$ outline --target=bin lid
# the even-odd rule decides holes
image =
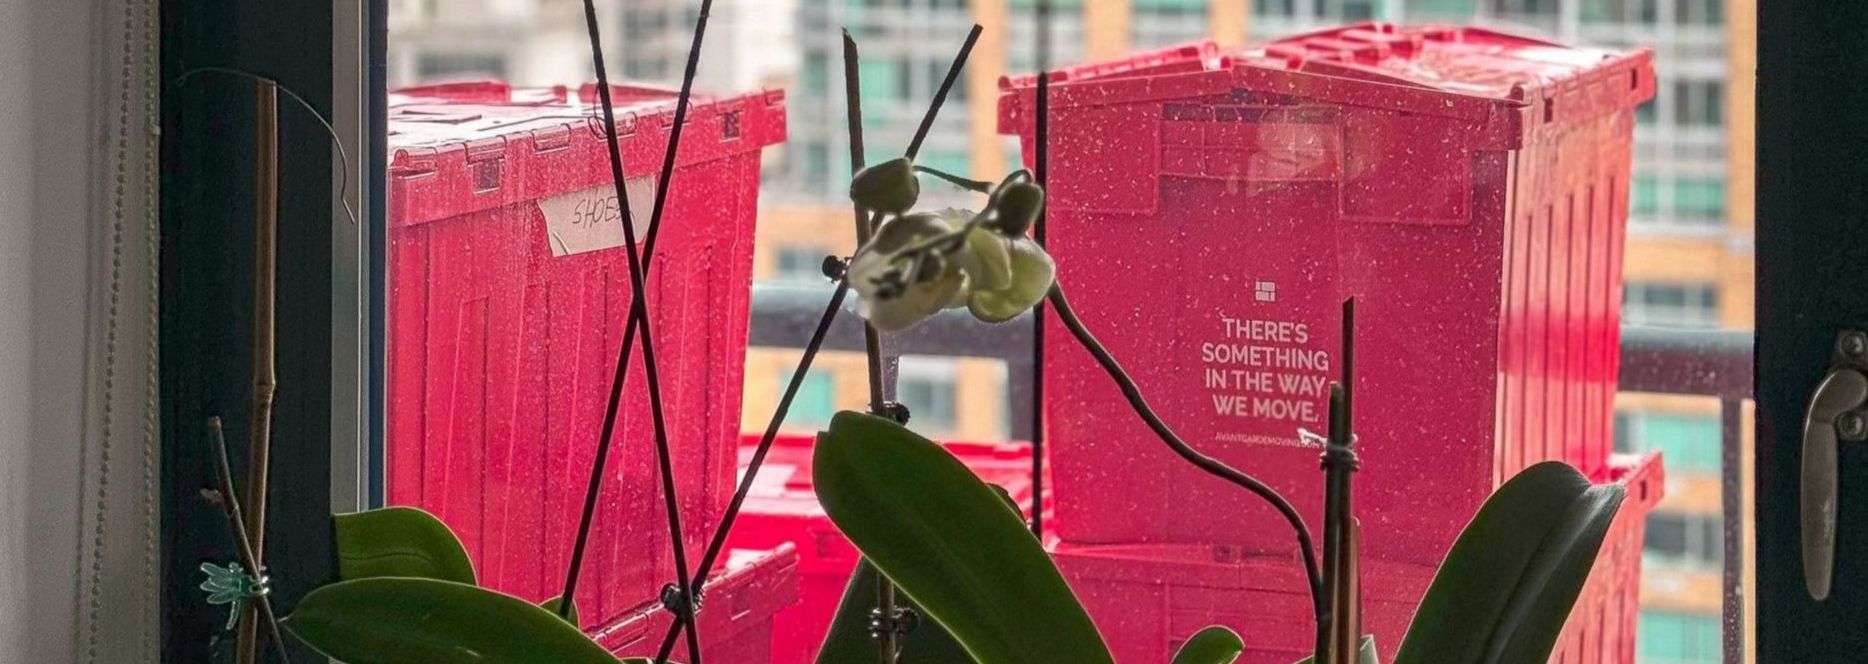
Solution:
[[[601,127],[602,115],[594,84],[583,84],[575,94],[564,86],[516,88],[500,81],[470,81],[403,88],[391,91],[388,100],[388,142],[392,154],[425,149],[440,150],[527,132],[573,127],[595,131]],[[672,121],[678,92],[664,88],[629,84],[613,84],[612,94],[618,131],[628,138],[638,123],[658,118],[664,126]],[[692,95],[688,122],[734,110],[747,98],[773,96],[778,93],[759,93],[743,98],[722,98],[697,92]],[[752,141],[761,146],[777,141]]]
[[[468,81],[402,88],[389,92],[386,124],[392,196],[400,196],[391,215],[393,224],[411,224],[543,198],[611,182],[602,111],[594,85],[523,88],[498,81]],[[685,168],[782,142],[785,136],[784,94],[772,89],[736,96],[692,95],[676,166]],[[679,92],[665,88],[625,83],[611,85],[615,121],[627,177],[634,179],[659,172],[674,121]]]
[[[1227,53],[1218,52],[1210,41],[1140,53],[1121,60],[1064,68],[1053,73],[1051,106],[1101,105],[1144,99],[1193,99],[1243,90],[1295,96],[1323,102],[1477,120],[1526,111],[1545,122],[1580,120],[1632,107],[1652,97],[1654,90],[1650,51],[1574,46],[1478,27],[1433,25],[1414,27],[1368,22],[1293,36]],[[1002,78],[1005,129],[1024,124],[1021,110],[1035,85],[1035,76]]]

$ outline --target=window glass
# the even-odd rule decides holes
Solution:
[[[917,429],[935,435],[950,434],[956,430],[956,370],[952,360],[947,358],[908,356],[901,359],[897,390],[898,401],[909,408],[912,423],[917,424]]]
[[[784,246],[777,249],[775,253],[775,263],[774,278],[787,281],[817,284],[825,283],[823,264],[825,257],[834,253],[817,247],[807,246]]]
[[[1725,182],[1719,179],[1703,178],[1682,178],[1674,182],[1674,204],[1675,212],[1683,216],[1701,218],[1718,218],[1723,216],[1725,211]]]
[[[500,79],[506,75],[506,63],[503,56],[489,54],[452,53],[431,53],[420,55],[417,76],[424,80]]]
[[[1445,450],[1393,469],[1373,452],[1358,479],[1363,509],[1460,468],[1495,472],[1459,486],[1482,487],[1538,458],[1559,457],[1601,480],[1623,470],[1602,457],[1661,454],[1667,481],[1643,536],[1617,550],[1641,557],[1638,663],[1719,662],[1723,488],[1741,469],[1721,466],[1729,432],[1699,366],[1670,366],[1658,339],[1747,334],[1752,296],[1748,143],[1755,115],[1726,86],[1749,86],[1750,42],[1724,22],[1752,7],[1719,0],[1251,0],[1054,0],[1049,64],[1072,72],[1069,103],[1054,107],[1049,237],[1062,289],[1161,414],[1194,446],[1251,472],[1278,473],[1280,490],[1315,490],[1315,454],[1279,461],[1298,426],[1321,431],[1319,389],[1339,368],[1303,359],[1334,352],[1338,298],[1354,292],[1379,311],[1399,300],[1433,315],[1364,316],[1357,338],[1412,345],[1397,357],[1453,358],[1424,372],[1421,363],[1365,361],[1363,370],[1404,372],[1363,384],[1411,386],[1406,395],[1358,394],[1366,444]],[[566,486],[594,443],[630,296],[616,241],[599,251],[533,235],[553,197],[583,195],[585,218],[610,210],[602,153],[567,168],[527,170],[551,150],[495,156],[504,112],[564,91],[547,115],[587,138],[595,109],[579,87],[592,80],[580,4],[564,0],[390,1],[389,77],[395,87],[464,80],[504,79],[522,95],[392,124],[392,216],[440,210],[433,218],[386,218],[386,467],[392,503],[434,507],[482,560],[521,529],[506,526],[462,487]],[[859,41],[865,161],[874,165],[906,148],[970,26],[984,22],[982,38],[920,147],[917,164],[988,181],[1027,165],[1020,116],[1001,88],[1037,66],[1036,0],[736,0],[715,4],[694,88],[714,99],[782,90],[782,118],[763,128],[753,113],[692,123],[649,280],[658,361],[685,468],[728,469],[772,413],[825,306],[824,256],[854,254],[842,30]],[[1127,529],[1063,542],[1197,542],[1223,532],[1225,551],[1287,551],[1263,529],[1210,526],[1263,507],[1201,482],[1158,483],[1180,471],[1061,327],[1046,327],[1044,365],[1032,364],[1030,316],[986,325],[961,305],[920,326],[882,336],[911,428],[941,442],[1050,440],[1054,526]],[[1427,120],[1446,112],[1390,86],[1332,76],[1340,96],[1246,89],[1248,76],[1182,99],[1174,81],[1122,98],[1115,81],[1169,76],[1136,55],[1208,38],[1256,45],[1364,21],[1471,26],[1551,42],[1655,53],[1633,84],[1655,98],[1581,124],[1518,137]],[[610,68],[635,104],[679,84],[699,0],[598,0]],[[784,430],[802,435],[869,401],[856,295],[850,297],[796,395]],[[473,126],[473,162],[424,179],[408,143],[422,131]],[[1366,517],[1363,522],[1450,538],[1480,495]],[[647,414],[640,355],[632,355],[618,458],[641,459]],[[637,605],[661,586],[609,569],[593,613]],[[1390,73],[1517,81],[1525,71],[1478,72],[1501,62],[1476,57],[1461,70],[1415,61]],[[985,198],[924,178],[919,208],[980,207]],[[635,509],[644,466],[618,465],[614,509]],[[1670,379],[1607,397],[1600,388],[1616,372]],[[1561,433],[1564,442],[1494,442],[1496,432],[1533,431],[1535,421]],[[1492,446],[1427,445],[1417,438],[1460,427]],[[1112,599],[1127,614],[1166,604],[1165,589]],[[1223,359],[1284,363],[1266,372],[1204,373]],[[661,153],[636,144],[627,152],[631,176],[655,169]],[[472,187],[424,201],[422,186],[458,174]],[[1535,41],[1536,68],[1607,59],[1558,57]],[[1138,505],[1210,510],[1198,519],[1139,511]],[[756,159],[722,141],[729,124],[741,146],[770,138]],[[1601,363],[1610,320],[1630,331]],[[1551,123],[1571,122],[1574,105],[1558,91]],[[1432,418],[1436,429],[1382,427],[1398,417]],[[498,585],[513,568],[505,559],[482,567]],[[653,182],[636,180],[630,203],[646,206]],[[1550,387],[1571,374],[1590,378],[1576,393]],[[479,455],[432,452],[461,438]],[[1397,52],[1355,66],[1380,68],[1411,56]],[[1452,402],[1476,406],[1458,416],[1434,414]],[[667,135],[650,119],[632,139]],[[1240,66],[1247,58],[1209,59],[1199,67]],[[1214,34],[1226,16],[1247,35]],[[544,587],[501,587],[541,601]],[[1341,44],[1325,41],[1308,51],[1321,60]],[[1025,469],[1016,446],[998,460]],[[1495,207],[1528,206],[1504,219]],[[1495,39],[1475,29],[1465,44]]]
[[[1673,90],[1674,120],[1676,124],[1689,127],[1708,126],[1715,127],[1723,123],[1724,114],[1723,110],[1724,98],[1723,83],[1717,80],[1699,80],[1689,79],[1675,82]]]
[[[1682,664],[1718,661],[1720,628],[1719,618],[1716,614],[1692,613],[1652,609],[1643,609],[1640,613],[1639,622],[1642,638],[1637,641],[1640,661],[1646,664]]]
[[[807,374],[793,402],[786,421],[787,428],[808,431],[817,430],[828,425],[836,409],[835,396],[835,379],[831,374],[820,370],[811,370]],[[781,390],[790,380],[792,371],[791,367],[785,367],[774,378]]]
[[[1652,325],[1674,327],[1707,327],[1717,324],[1718,316],[1715,287],[1708,284],[1691,284],[1644,282],[1628,282],[1624,288],[1624,323],[1635,325]]]
[[[1636,215],[1653,215],[1659,208],[1659,184],[1657,179],[1650,175],[1637,175],[1633,181],[1632,200],[1632,213]]]

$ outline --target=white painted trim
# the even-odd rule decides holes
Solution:
[[[66,659],[81,662],[157,661],[160,649],[159,616],[160,435],[158,377],[157,200],[160,19],[157,0],[98,0],[72,4],[91,11],[89,39],[49,47],[69,56],[71,46],[88,49],[95,59],[76,79],[45,81],[46,88],[88,81],[82,113],[68,108],[50,110],[49,127],[85,118],[86,160],[64,176],[88,184],[80,206],[33,219],[40,226],[68,223],[81,230],[87,248],[84,272],[75,279],[83,292],[82,355],[81,425],[78,429],[77,538],[74,649]],[[37,152],[42,164],[57,158],[57,147]]]
[[[368,450],[370,400],[378,397],[369,392],[369,328],[372,297],[369,286],[368,241],[375,229],[365,204],[370,180],[364,176],[369,160],[365,121],[369,96],[366,71],[368,19],[363,0],[332,0],[332,125],[349,163],[341,161],[335,148],[332,153],[332,299],[331,446],[330,499],[334,512],[351,512],[368,507],[371,460]],[[345,214],[339,192],[345,192],[350,209],[356,213],[355,223]]]

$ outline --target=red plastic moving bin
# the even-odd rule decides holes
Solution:
[[[1288,664],[1309,655],[1314,643],[1314,613],[1301,566],[1292,556],[1250,556],[1228,546],[1187,544],[1096,545],[1059,544],[1053,557],[1099,628],[1118,662],[1129,664],[1166,663],[1184,640],[1205,626],[1223,623],[1241,634],[1246,645],[1240,664]],[[1609,479],[1626,485],[1628,493],[1550,662],[1619,664],[1633,661],[1644,519],[1662,495],[1663,479],[1659,456],[1611,456]],[[1435,565],[1382,561],[1363,566],[1363,625],[1385,657],[1392,657],[1436,569]]]
[[[517,91],[501,83],[469,83],[406,89],[391,94],[389,120],[387,480],[390,504],[421,506],[435,513],[462,537],[485,585],[535,601],[560,594],[631,297],[628,263],[593,86],[571,99],[565,87]],[[731,495],[748,319],[751,258],[761,148],[784,139],[783,96],[765,93],[731,98],[697,98],[690,112],[647,285],[687,549],[700,551]],[[633,360],[607,479],[576,601],[587,630],[610,626],[675,578],[657,472],[642,364]],[[616,86],[618,132],[641,239],[671,127],[675,94],[661,90]]]
[[[774,616],[798,600],[799,556],[794,548],[787,545],[768,550],[730,550],[721,572],[711,579],[703,591],[701,609],[696,618],[700,625],[700,641],[703,661],[739,664],[764,664],[772,658]],[[596,641],[619,657],[655,657],[673,615],[658,602],[650,602],[634,608],[624,617],[595,634]],[[684,642],[677,642],[674,659],[687,660]]]
[[[1323,521],[1318,450],[1297,431],[1324,432],[1328,382],[1339,377],[1340,302],[1359,296],[1356,421],[1362,461],[1356,488],[1370,560],[1429,563],[1440,559],[1467,518],[1499,483],[1530,463],[1557,458],[1605,480],[1618,361],[1621,267],[1635,107],[1654,93],[1649,53],[1576,48],[1473,28],[1405,28],[1366,24],[1300,36],[1224,57],[1210,43],[1150,53],[1126,61],[1064,71],[1051,89],[1049,244],[1071,302],[1187,442],[1262,479],[1292,499],[1313,527]],[[1053,327],[1045,377],[1060,537],[1078,544],[1232,544],[1245,553],[1290,552],[1289,528],[1256,497],[1190,467],[1156,440],[1101,371],[1061,327]],[[1026,162],[1034,158],[1031,78],[1005,80],[1000,129],[1022,136]]]
[[[812,475],[813,438],[788,436],[777,438],[736,523],[728,544],[734,548],[760,549],[796,545],[800,558],[799,603],[781,612],[775,621],[771,664],[809,664],[814,661],[860,554],[825,515],[815,496]],[[983,479],[1006,489],[1028,516],[1031,490],[1029,443],[948,443],[944,446]],[[741,466],[749,462],[759,437],[747,436],[741,446]]]

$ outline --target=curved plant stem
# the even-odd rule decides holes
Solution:
[[[994,185],[990,182],[970,179],[940,170],[935,168],[917,164],[913,167],[916,172],[923,173],[934,176],[961,188],[978,193],[990,193]]]
[[[1319,630],[1327,629],[1328,615],[1317,557],[1311,534],[1302,517],[1287,499],[1261,481],[1193,448],[1182,439],[1155,413],[1133,380],[1108,351],[1087,328],[1071,307],[1059,284],[1054,284],[1047,298],[1058,317],[1077,340],[1115,382],[1132,408],[1158,437],[1179,456],[1207,473],[1248,490],[1270,503],[1288,522],[1295,532],[1308,579]]]

